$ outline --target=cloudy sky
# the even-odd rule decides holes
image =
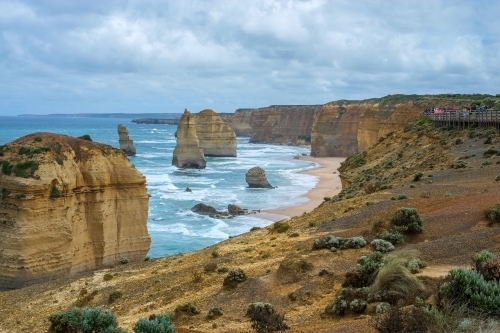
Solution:
[[[361,99],[395,94],[460,93],[500,93],[500,1],[420,0],[307,0],[301,1],[241,0],[165,0],[161,1],[145,0],[0,0],[0,115],[96,112],[181,112],[186,108],[196,112],[208,107],[220,112],[232,112],[239,107],[259,107],[275,104],[320,104],[339,99]]]

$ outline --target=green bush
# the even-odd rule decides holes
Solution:
[[[175,333],[174,329],[174,325],[172,322],[173,315],[171,313],[166,315],[161,314],[151,315],[148,320],[144,319],[145,318],[140,318],[138,322],[134,325],[133,330],[136,333]]]
[[[247,310],[247,316],[250,318],[251,326],[257,333],[267,333],[274,332],[278,331],[283,332],[289,328],[285,321],[285,316],[274,312],[274,309],[271,304],[258,302],[250,304]]]
[[[485,213],[485,217],[491,221],[492,222],[500,222],[500,203],[496,204],[487,208],[484,213]]]
[[[367,306],[367,302],[363,300],[355,299],[349,303],[349,309],[357,313],[363,313],[365,310]]]
[[[290,227],[288,223],[284,222],[275,222],[273,226],[273,231],[275,231],[279,233],[283,233],[287,231],[288,231],[289,227]]]
[[[457,161],[451,165],[451,168],[457,169],[461,168],[465,168],[466,166],[466,162],[463,161],[463,160],[459,160]]]
[[[49,332],[54,333],[75,333],[79,332],[86,333],[126,333],[123,329],[119,328],[117,320],[115,316],[111,311],[107,310],[102,311],[102,307],[92,308],[86,308],[82,309],[74,308],[64,312],[51,314],[48,318],[51,324],[49,328]]]
[[[11,175],[13,167],[15,166],[11,165],[9,161],[2,161],[2,170],[3,174],[7,175]]]
[[[34,172],[37,170],[39,166],[37,162],[30,160],[27,161],[18,163],[12,169],[12,171],[16,177],[28,178],[34,175]]]
[[[113,275],[108,273],[104,275],[103,278],[104,281],[111,281],[109,280],[113,279]]]
[[[222,266],[222,267],[217,268],[217,273],[225,273],[229,271],[229,270],[226,266]]]
[[[459,268],[450,270],[449,282],[445,282],[441,287],[440,291],[449,301],[467,306],[467,307],[485,315],[500,316],[500,283],[495,280],[487,281],[479,272],[472,270],[468,270],[464,268]]]
[[[225,278],[223,282],[223,286],[232,287],[236,287],[239,283],[244,282],[247,278],[246,274],[241,269],[237,269],[235,270],[231,270]]]
[[[123,292],[119,290],[116,290],[110,293],[108,298],[109,302],[113,302],[117,300],[123,296]]]
[[[371,243],[371,244],[375,251],[380,251],[378,252],[386,253],[394,250],[395,249],[393,244],[392,243],[382,239],[374,239]]]
[[[341,296],[338,296],[335,301],[327,306],[325,310],[325,313],[331,315],[340,315],[338,316],[344,315],[346,310],[348,309],[348,305],[346,300]]]
[[[418,172],[414,175],[414,177],[413,181],[418,181],[423,177],[423,173],[420,171]]]
[[[482,250],[481,252],[477,253],[474,257],[474,261],[476,265],[476,268],[479,263],[488,261],[489,260],[497,258],[497,255],[491,252],[486,250]]]
[[[410,272],[414,274],[419,273],[421,268],[425,268],[427,265],[428,264],[424,261],[418,258],[416,258],[408,261],[407,265],[406,265]]]
[[[380,267],[383,266],[384,262],[383,253],[376,251],[368,255],[360,257],[359,262],[356,266],[356,269],[348,271],[345,275],[345,279],[342,285],[344,287],[350,287],[359,288],[366,287],[371,285]]]
[[[403,236],[400,232],[393,230],[389,230],[377,236],[377,238],[382,239],[391,243],[394,245],[396,245],[404,242],[404,240]]]
[[[488,158],[495,155],[500,155],[500,151],[495,149],[490,149],[486,150],[483,154],[483,157]]]
[[[50,194],[50,198],[57,198],[61,196],[59,189],[58,190],[57,186],[53,186],[51,189]]]
[[[207,317],[208,319],[212,319],[216,317],[221,316],[223,315],[223,311],[222,308],[218,307],[214,307],[216,308],[210,308],[208,312]]]
[[[358,249],[366,246],[366,242],[362,236],[357,236],[349,238],[336,237],[332,235],[329,235],[315,240],[313,244],[313,249],[318,249],[327,248],[334,252],[338,249],[346,249],[353,248]]]
[[[408,199],[407,195],[405,194],[398,194],[396,195],[392,197],[391,196],[391,200],[401,200]]]
[[[182,314],[192,315],[196,315],[200,313],[199,307],[192,303],[185,303],[187,304],[179,305],[176,307],[175,312],[177,314],[184,313]]]
[[[401,207],[396,212],[394,216],[390,220],[392,224],[405,230],[411,233],[423,233],[423,221],[419,215],[417,210],[415,208]]]
[[[253,302],[255,303],[250,303],[247,307],[246,315],[247,314],[248,315],[252,313],[253,312],[262,312],[266,313],[271,314],[275,312],[274,307],[272,304],[263,302]]]
[[[124,257],[121,257],[119,261],[121,265],[122,264],[126,264],[129,263],[129,262],[128,258]]]

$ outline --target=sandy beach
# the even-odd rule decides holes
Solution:
[[[341,183],[337,169],[340,167],[340,163],[344,161],[345,157],[327,157],[317,158],[309,156],[300,156],[299,159],[312,161],[318,164],[318,167],[306,170],[302,172],[318,177],[318,182],[314,188],[307,192],[304,196],[310,200],[298,206],[285,206],[275,209],[263,211],[255,216],[260,218],[269,220],[274,222],[291,217],[300,215],[306,212],[310,212],[322,202],[324,197],[331,197],[339,193],[342,188]]]

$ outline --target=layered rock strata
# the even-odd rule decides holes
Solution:
[[[146,179],[131,164],[123,152],[110,146],[62,135],[47,133],[33,133],[0,147],[1,170],[0,175],[0,289],[18,288],[57,277],[116,264],[122,256],[132,261],[143,259],[149,249],[150,237],[146,227],[149,197],[146,190]]]
[[[275,188],[271,185],[270,185],[268,181],[264,170],[257,166],[252,168],[246,173],[246,179],[245,179],[248,184],[249,188]]]
[[[234,114],[222,114],[221,116],[226,123],[228,123],[238,137],[250,137],[252,134],[252,126],[253,112],[257,109],[237,109]]]
[[[312,127],[315,117],[321,110],[321,105],[286,105],[282,106],[272,106],[264,108],[260,108],[253,111],[251,123],[251,133],[250,142],[255,143],[267,143],[290,144],[296,145],[301,144],[310,144]]]
[[[190,113],[189,111],[185,110],[179,122],[176,134],[176,138],[177,142],[173,154],[172,164],[180,168],[191,168],[202,169],[206,167],[206,161],[202,147],[201,148],[197,134],[195,116]]]
[[[124,125],[120,124],[118,126],[119,141],[120,149],[125,152],[127,156],[135,156],[136,154],[136,148],[133,141],[129,137],[129,131]]]
[[[312,127],[311,142],[311,155],[317,157],[345,157],[367,149],[389,133],[403,128],[410,123],[416,120],[425,109],[438,106],[442,108],[461,107],[470,105],[471,100],[456,98],[445,98],[436,96],[390,95],[383,98],[358,101],[348,101],[344,100],[331,102],[324,105],[316,117]]]
[[[200,145],[203,149],[204,156],[219,157],[236,157],[237,155],[236,149],[237,145],[236,137],[235,133],[229,125],[223,121],[219,115],[210,109],[206,109],[196,114],[196,131]]]

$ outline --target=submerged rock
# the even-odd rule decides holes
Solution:
[[[134,141],[129,138],[129,132],[127,128],[123,125],[119,123],[118,128],[118,129],[120,149],[125,152],[127,156],[135,156],[136,154],[136,150],[135,146],[133,142]]]
[[[252,188],[275,188],[271,185],[270,185],[268,181],[264,170],[261,168],[257,166],[252,168],[247,172],[246,177],[246,183],[247,181],[249,187]]]
[[[247,212],[240,207],[236,205],[230,204],[228,206],[228,210],[229,214],[234,215],[243,215]]]
[[[217,215],[222,213],[218,211],[213,207],[203,203],[199,203],[197,204],[191,208],[191,212],[192,211],[199,214],[206,215]]]
[[[196,130],[196,123],[195,118],[189,111],[185,110],[179,122],[177,132],[177,143],[173,153],[172,165],[174,165],[180,168],[189,168],[202,169],[206,167],[206,162],[202,147],[200,146]]]
[[[185,190],[185,192],[192,192],[192,191],[188,186]]]

